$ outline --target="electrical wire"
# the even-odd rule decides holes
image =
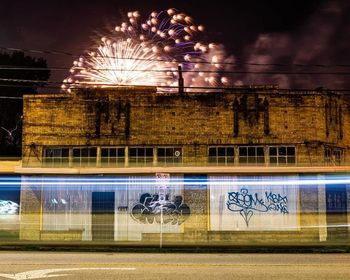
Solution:
[[[111,88],[116,87],[120,88],[125,87],[123,88],[136,87],[142,87],[142,85],[131,85],[121,84],[99,83],[82,83],[68,82],[64,85],[70,86],[68,85],[75,86],[75,88],[79,88],[92,89],[94,86],[99,87],[109,87]],[[0,81],[7,82],[31,83],[37,86],[51,84],[62,85],[62,81],[54,81],[36,80],[18,79],[0,78]],[[231,86],[223,87],[214,87],[198,86],[194,86],[188,87],[184,86],[183,89],[193,89],[216,90],[225,90],[235,88],[247,89],[256,88],[260,86],[255,86],[251,87],[247,86],[239,87],[229,87]],[[151,86],[147,85],[144,87],[170,88],[178,89],[178,86],[157,85]],[[281,90],[275,85],[260,85],[263,87],[268,86],[265,89],[271,90],[271,88],[275,90]],[[333,91],[331,92],[338,91],[344,91],[344,89],[324,89],[322,90]],[[306,89],[308,91],[317,91],[317,89]],[[292,89],[285,89],[288,90],[294,90]],[[345,89],[346,92],[349,89]],[[303,90],[302,88],[298,90]]]
[[[223,71],[218,70],[214,71],[215,70],[181,70],[181,72],[186,73],[213,73],[218,74],[216,73],[225,74],[247,74],[270,75],[346,75],[350,75],[350,72],[300,72],[278,71],[233,71],[221,70]],[[9,71],[7,70],[36,71],[68,71],[72,68],[60,67],[41,68],[29,67],[20,67],[0,66],[0,71],[3,70]],[[103,71],[112,71],[135,72],[162,72],[160,73],[175,72],[170,69],[133,69],[97,68],[88,68],[92,70]],[[77,67],[76,70],[79,71],[80,67]]]
[[[307,64],[293,63],[289,64],[277,63],[267,63],[245,62],[223,62],[219,64],[226,65],[234,65],[238,66],[240,65],[263,66],[281,66],[285,67],[289,66],[302,67],[318,67],[323,68],[338,67],[342,67],[349,68],[350,64]],[[38,54],[55,55],[61,55],[80,58],[84,56],[84,55],[61,51],[40,50],[32,49],[15,48],[11,47],[0,46],[0,49],[8,51],[16,51],[32,53]],[[161,59],[157,60],[153,60],[140,58],[128,58],[118,57],[118,59],[129,59],[145,61],[150,61],[173,62],[179,63],[206,64],[212,64],[211,62],[203,61],[199,61],[193,62],[185,60],[175,60],[177,61]],[[109,58],[114,58],[113,56]]]

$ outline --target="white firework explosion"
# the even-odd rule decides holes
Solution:
[[[141,22],[140,15],[137,11],[128,13],[128,21],[116,26],[114,32],[109,38],[103,37],[96,51],[90,51],[73,63],[70,76],[63,81],[62,89],[69,91],[74,88],[85,87],[108,87],[130,85],[141,85],[156,86],[163,90],[171,91],[177,86],[178,72],[178,65],[182,65],[185,84],[187,88],[224,86],[230,83],[229,79],[222,75],[225,71],[231,71],[233,58],[226,56],[223,46],[213,43],[207,44],[200,41],[204,31],[204,25],[195,25],[191,17],[174,9],[170,9],[158,13],[153,11],[145,22]]]

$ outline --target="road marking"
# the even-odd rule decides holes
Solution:
[[[137,269],[135,268],[129,268],[125,267],[127,268],[62,268],[52,269],[34,270],[13,274],[0,274],[0,277],[17,280],[36,279],[59,277],[70,275],[71,274],[54,274],[48,275],[51,273],[60,272],[71,271],[92,270],[125,270],[132,271]]]

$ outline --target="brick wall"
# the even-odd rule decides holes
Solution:
[[[245,144],[250,145],[295,145],[297,149],[297,161],[299,165],[318,165],[324,162],[324,144],[348,149],[350,141],[348,130],[343,128],[350,122],[348,111],[341,96],[330,93],[306,92],[279,92],[273,88],[236,89],[222,93],[192,93],[181,95],[177,93],[157,93],[152,86],[120,90],[94,90],[67,94],[24,96],[23,166],[39,165],[42,156],[43,146],[96,146],[122,145],[134,146],[141,145],[160,146],[164,145],[183,146],[184,162],[202,164],[207,162],[207,145]]]

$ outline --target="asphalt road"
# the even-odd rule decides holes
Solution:
[[[208,279],[220,280],[225,279],[252,279],[256,280],[263,279],[295,279],[299,280],[308,279],[315,279],[319,280],[326,279],[338,279],[345,280],[350,279],[350,254],[180,254],[170,253],[166,254],[142,253],[65,253],[43,252],[0,252],[0,279],[73,279],[93,280],[122,279],[160,279],[164,280],[171,279],[197,279],[201,280]]]

